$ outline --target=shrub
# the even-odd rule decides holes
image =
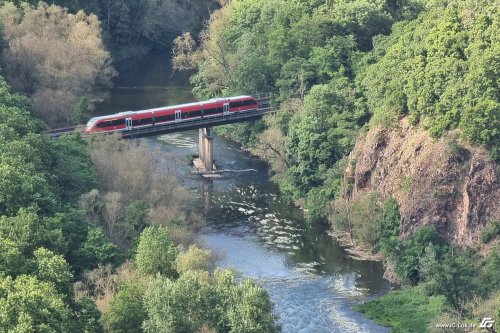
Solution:
[[[419,228],[409,235],[407,239],[399,241],[395,246],[391,259],[395,260],[395,270],[399,277],[408,282],[415,284],[421,280],[422,276],[422,259],[426,257],[426,253],[431,251],[435,252],[435,258],[439,260],[447,248],[444,239],[439,234],[433,226],[424,226]]]
[[[494,239],[500,236],[500,221],[498,220],[493,220],[481,231],[480,236],[481,241],[486,244],[490,242]]]
[[[211,250],[201,249],[194,245],[191,245],[187,251],[183,253],[179,254],[175,261],[175,266],[180,274],[191,270],[196,271],[208,271],[213,267],[212,259],[212,255]]]

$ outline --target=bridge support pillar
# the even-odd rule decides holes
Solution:
[[[200,128],[199,131],[199,166],[195,161],[195,165],[199,171],[210,172],[214,170],[213,159],[213,132],[212,128]]]

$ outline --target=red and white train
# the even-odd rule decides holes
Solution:
[[[91,118],[85,128],[85,133],[96,133],[120,131],[128,130],[136,128],[152,127],[174,122],[180,122],[198,118],[207,118],[219,115],[250,110],[257,109],[258,105],[256,99],[250,96],[236,96],[238,97],[221,98],[213,99],[206,101],[137,111],[122,112],[110,115]]]

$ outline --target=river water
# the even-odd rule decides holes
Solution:
[[[221,259],[218,265],[233,268],[241,273],[242,278],[249,277],[254,279],[267,289],[275,305],[275,310],[285,333],[374,332],[389,332],[387,328],[377,325],[351,308],[361,300],[373,298],[386,292],[389,286],[382,280],[383,266],[377,262],[354,260],[348,257],[344,250],[327,235],[324,227],[305,224],[303,212],[290,206],[280,197],[278,189],[269,179],[267,165],[257,158],[241,150],[238,144],[217,136],[214,140],[214,159],[219,168],[236,170],[253,169],[258,171],[227,174],[222,179],[205,180],[189,176],[193,167],[184,162],[178,168],[177,173],[182,184],[192,191],[196,209],[207,221],[199,236],[200,242],[217,253]],[[171,76],[167,61],[157,57],[131,67],[121,75],[110,95],[110,101],[97,105],[96,114],[103,114],[129,110],[135,110],[193,101],[187,74]],[[160,149],[176,160],[186,160],[186,156],[197,153],[198,131],[188,131],[144,139],[152,149]]]

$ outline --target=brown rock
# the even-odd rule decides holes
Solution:
[[[500,185],[497,172],[498,165],[493,162],[485,149],[470,146],[456,141],[457,132],[452,132],[446,137],[436,140],[431,139],[425,130],[411,125],[406,119],[402,119],[394,128],[380,127],[373,128],[358,138],[354,149],[350,155],[351,164],[345,174],[352,175],[353,189],[352,198],[374,191],[393,197],[398,201],[402,219],[401,229],[403,238],[420,226],[433,225],[445,236],[461,245],[472,245],[478,242],[479,233],[489,219],[500,219]]]

